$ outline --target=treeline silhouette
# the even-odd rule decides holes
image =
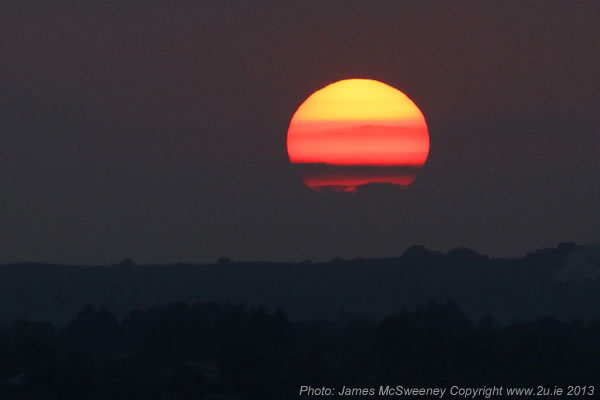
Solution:
[[[50,323],[19,320],[0,334],[0,399],[297,399],[300,385],[336,387],[374,387],[378,385],[464,386],[505,385],[591,385],[597,383],[600,369],[600,320],[563,322],[549,316],[525,322],[498,324],[491,315],[473,322],[454,301],[441,304],[432,302],[410,309],[404,306],[388,317],[376,321],[364,316],[340,313],[334,320],[316,319],[292,322],[282,310],[270,311],[263,307],[209,303],[188,304],[176,303],[167,307],[133,311],[121,320],[105,310],[86,305],[75,318],[59,329]]]

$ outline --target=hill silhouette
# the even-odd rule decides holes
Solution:
[[[134,309],[166,306],[175,302],[210,302],[260,304],[273,309],[280,307],[294,320],[305,320],[316,316],[330,319],[342,312],[365,314],[378,319],[397,311],[401,303],[412,306],[430,301],[442,302],[456,300],[468,316],[476,318],[493,313],[501,323],[550,313],[563,321],[573,318],[594,319],[600,306],[600,285],[598,260],[592,248],[564,242],[556,247],[534,251],[524,257],[509,259],[491,258],[466,248],[450,250],[446,253],[429,250],[421,246],[412,247],[396,258],[342,260],[338,258],[321,264],[308,261],[297,263],[240,262],[223,258],[214,264],[137,265],[131,260],[111,266],[87,266],[32,264],[23,263],[0,266],[0,320],[5,326],[20,318],[64,324],[86,304],[103,308],[121,318]]]

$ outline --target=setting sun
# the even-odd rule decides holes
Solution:
[[[287,144],[288,154],[291,162],[300,166],[310,166],[310,173],[303,173],[304,182],[314,190],[329,189],[347,191],[356,191],[357,187],[371,183],[388,183],[405,187],[411,184],[416,175],[414,170],[423,166],[429,153],[429,135],[424,116],[416,105],[402,92],[379,81],[364,79],[348,79],[331,84],[313,93],[298,109],[292,118],[288,131]],[[399,168],[413,169],[400,172]]]

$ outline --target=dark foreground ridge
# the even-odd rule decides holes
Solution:
[[[493,259],[466,248],[452,250],[444,254],[418,246],[410,248],[397,258],[344,260],[338,259],[323,263],[295,263],[235,262],[225,259],[211,265],[180,264],[141,266],[128,261],[114,266],[77,266],[33,264],[0,265],[0,324],[10,325],[15,319],[50,321],[58,325],[64,324],[86,304],[103,308],[121,318],[136,308],[166,307],[175,302],[213,302],[266,306],[270,309],[283,308],[293,320],[307,320],[316,316],[331,319],[341,312],[365,314],[378,320],[396,311],[401,304],[415,306],[432,300],[441,303],[451,300],[457,301],[469,317],[478,318],[491,313],[503,324],[516,319],[529,319],[542,315],[553,315],[565,321],[575,318],[586,320],[597,317],[600,308],[600,259],[597,247],[565,243],[553,248],[535,251],[520,259]]]
[[[317,319],[305,322],[290,322],[283,311],[267,312],[264,308],[200,303],[192,306],[180,303],[165,308],[131,312],[121,321],[108,312],[87,306],[71,321],[56,332],[52,324],[18,321],[8,330],[0,333],[0,399],[22,399],[277,399],[319,398],[312,396],[299,396],[300,387],[329,388],[336,393],[346,387],[379,391],[380,384],[409,388],[442,388],[525,387],[567,388],[570,384],[584,386],[588,392],[598,390],[598,371],[600,367],[600,321],[562,323],[551,316],[500,327],[490,315],[475,322],[465,316],[456,302],[442,304],[431,303],[412,309],[404,308],[378,322],[366,317],[343,315],[331,322]],[[333,398],[369,398],[366,396],[326,397]],[[505,395],[492,398],[516,398]]]

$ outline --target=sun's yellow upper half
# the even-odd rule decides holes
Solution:
[[[423,115],[417,106],[402,92],[388,85],[378,81],[366,79],[348,79],[333,83],[314,93],[300,106],[292,119],[298,122],[321,121],[377,120],[384,121],[424,121]]]

